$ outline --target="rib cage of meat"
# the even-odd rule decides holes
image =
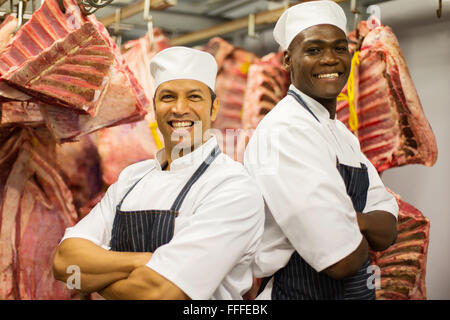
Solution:
[[[426,118],[397,40],[389,27],[379,26],[371,30],[363,20],[358,29],[349,34],[353,52],[361,42],[360,66],[356,70],[356,110],[358,115],[359,127],[356,133],[361,145],[361,149],[379,172],[398,166],[416,163],[432,166],[437,159],[437,149],[435,137]],[[381,267],[381,289],[376,291],[377,299],[426,299],[426,291],[425,280],[430,221],[422,213],[393,193],[399,206],[398,225],[398,237],[396,243],[383,252],[371,252],[372,263]],[[336,117],[348,126],[348,102],[338,102]]]
[[[217,76],[215,87],[215,91],[220,103],[219,111],[216,120],[212,123],[212,127],[220,131],[217,142],[221,145],[222,151],[234,159],[238,159],[237,150],[238,137],[241,127],[241,116],[244,97],[247,84],[247,78],[250,65],[258,60],[258,57],[252,53],[239,48],[236,48],[224,40],[219,38],[214,38],[202,49],[209,52],[214,55],[220,69]]]
[[[246,87],[248,70],[251,64],[257,59],[255,55],[251,53],[238,48],[236,48],[223,63],[221,71],[218,74],[216,82],[216,93],[220,103],[220,108],[217,118],[213,124],[213,127],[220,130],[231,129],[239,129],[241,126],[241,111]]]
[[[30,19],[11,40],[0,57],[0,72],[2,76],[0,83],[0,94],[9,99],[13,96],[18,96],[17,89],[37,99],[47,125],[57,140],[61,142],[77,140],[79,136],[92,132],[100,128],[142,120],[150,103],[141,87],[127,66],[116,45],[112,40],[103,25],[99,23],[93,15],[86,17],[82,15],[75,0],[64,0],[64,4],[67,9],[65,15],[59,10],[58,0],[46,0]]]
[[[249,70],[247,83],[242,110],[242,130],[238,138],[237,151],[237,160],[242,161],[246,145],[251,137],[253,131],[265,115],[286,95],[290,82],[290,78],[289,73],[282,67],[283,51],[276,53],[271,53],[265,56],[250,66]]]
[[[11,85],[44,102],[60,105],[70,108],[74,108],[76,112],[86,113],[94,117],[106,91],[111,66],[114,58],[105,41],[92,23],[85,23],[80,27],[52,45],[51,50],[40,52],[35,47],[32,53],[39,52],[35,58],[19,62],[21,67],[17,69],[12,68],[1,77]],[[33,43],[26,38],[22,40],[24,44]],[[8,57],[13,55],[4,54],[0,59]],[[25,25],[23,31],[28,30]]]
[[[357,98],[357,111],[359,122],[359,127],[357,133],[362,150],[380,172],[392,167],[416,163],[432,166],[437,160],[437,147],[435,137],[423,111],[421,104],[397,40],[391,29],[385,26],[380,26],[369,32],[362,42],[359,71],[357,75],[359,87],[359,94]],[[337,108],[337,118],[348,125],[348,102],[339,102]]]
[[[424,217],[421,212],[409,204],[401,200],[401,197],[392,192],[395,197],[399,206],[398,223],[398,234],[396,242],[386,250],[381,252],[371,252],[371,256],[372,264],[377,265],[381,270],[381,288],[375,292],[378,299],[426,299],[426,288],[425,283],[427,256],[428,251],[430,223],[428,218]]]
[[[233,51],[235,47],[223,39],[218,37],[215,37],[210,40],[209,40],[207,44],[202,47],[198,48],[201,50],[208,52],[214,56],[216,60],[218,67],[218,72],[220,72],[222,68],[223,64],[225,60]]]

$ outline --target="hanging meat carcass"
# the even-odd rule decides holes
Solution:
[[[276,53],[271,53],[265,56],[250,66],[248,74],[247,86],[244,97],[242,123],[242,131],[239,136],[237,148],[237,160],[242,161],[245,148],[254,130],[262,119],[287,93],[290,82],[290,78],[289,73],[282,67],[283,51]]]
[[[391,29],[386,26],[380,26],[370,31],[365,22],[361,22],[360,31],[354,34],[364,37],[361,48],[358,81],[359,92],[355,100],[357,104],[357,112],[359,124],[357,131],[362,150],[380,172],[392,167],[416,163],[432,166],[437,160],[437,147],[435,137],[425,115],[407,66],[397,40]],[[337,104],[337,118],[347,125],[349,116],[348,103],[344,101]]]
[[[203,46],[198,48],[199,49],[207,52],[211,54],[215,57],[218,67],[218,72],[221,72],[222,67],[225,60],[233,51],[235,49],[233,45],[223,39],[218,37],[213,37],[207,44]]]
[[[152,102],[150,102],[145,118],[141,121],[100,130],[98,133],[98,148],[101,158],[101,162],[103,181],[108,185],[114,183],[117,179],[121,171],[127,166],[140,161],[153,158],[155,153],[159,149],[155,139],[162,142],[162,137],[158,130],[154,127],[153,132],[149,129],[151,124],[156,124]],[[123,55],[129,66],[143,88],[148,100],[152,101],[154,93],[154,80],[151,76],[150,71],[150,61],[157,52],[169,47],[169,40],[165,34],[159,29],[154,29],[153,43],[150,43],[150,37],[147,35],[137,40],[133,40],[127,43],[123,47]]]
[[[56,145],[54,154],[57,167],[59,172],[73,196],[73,203],[80,217],[81,215],[81,209],[90,203],[98,194],[102,193],[103,182],[102,177],[100,157],[96,146],[90,134],[80,137],[80,141],[67,143]]]
[[[400,199],[401,197],[392,192],[396,198],[399,207],[398,222],[398,236],[396,242],[385,251],[379,252],[371,253],[372,264],[381,268],[381,287],[376,292],[377,299],[400,299],[404,300],[409,299],[415,300],[426,299],[426,290],[425,281],[429,236],[430,223],[428,218],[424,217],[421,212],[409,204]]]
[[[82,15],[75,0],[64,0],[65,14],[61,12],[57,0],[46,0],[27,23],[21,28],[9,43],[0,58],[1,87],[0,94],[9,97],[7,87],[12,92],[19,90],[38,100],[40,108],[49,128],[59,142],[75,140],[81,135],[106,127],[141,120],[149,103],[142,88],[128,68],[116,45],[109,36],[105,28],[91,15],[87,17]]]
[[[390,27],[378,26],[372,30],[366,22],[362,22],[357,29],[349,34],[349,38],[352,42],[351,48],[354,53],[361,45],[360,64],[355,70],[355,105],[359,124],[355,132],[361,144],[361,149],[380,173],[392,167],[415,163],[419,163],[430,166],[435,163],[437,156],[436,140],[425,116],[418,96],[397,40]],[[398,236],[395,243],[384,252],[371,252],[372,264],[381,267],[381,288],[376,291],[377,299],[426,299],[425,277],[430,224],[428,219],[413,206],[401,200],[400,196],[394,194],[399,205],[398,226]],[[347,101],[340,101],[337,107],[337,118],[349,126],[349,105]],[[348,94],[346,88],[343,94]]]
[[[241,115],[246,87],[248,71],[251,64],[255,62],[258,58],[255,54],[233,46],[224,40],[219,38],[213,38],[202,49],[214,55],[219,68],[215,86],[215,92],[220,102],[220,108],[216,120],[212,123],[212,127],[221,131],[217,141],[221,144],[223,152],[227,154],[232,158],[237,159],[236,147],[237,145],[237,138],[240,132],[241,126]]]
[[[7,45],[11,40],[17,27],[18,23],[17,19],[15,17],[8,15],[5,19],[0,26],[0,55],[7,49]],[[0,101],[7,101],[11,100],[26,101],[30,99],[31,97],[24,93],[20,91],[14,89],[9,86],[3,81],[0,80]]]
[[[255,55],[242,49],[237,48],[223,61],[222,71],[218,73],[216,84],[216,95],[218,96],[220,103],[220,109],[216,120],[213,124],[213,127],[223,131],[227,129],[239,129],[241,126],[241,113],[246,87],[248,71],[251,64],[255,62],[257,58]]]
[[[54,144],[48,141],[43,141],[48,134],[41,134],[40,129],[32,130],[16,128],[11,130],[0,151],[0,164],[2,173],[7,172],[7,178],[2,174],[0,184],[1,197],[0,221],[0,299],[69,299],[76,296],[76,292],[68,289],[66,284],[56,281],[53,276],[52,269],[53,256],[57,246],[66,228],[72,226],[77,220],[77,215],[72,202],[72,195],[59,174],[50,158],[54,153]]]
[[[37,105],[37,104],[25,101],[24,102],[14,101],[12,102],[3,102],[0,106],[0,126],[8,126],[20,124],[31,125],[42,125],[44,121]],[[0,54],[6,49],[7,45],[12,38],[17,27],[18,22],[15,17],[8,15],[4,20],[0,26]],[[30,97],[19,92],[19,95],[28,98]],[[0,94],[0,101],[3,100]]]

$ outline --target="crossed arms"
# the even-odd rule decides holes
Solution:
[[[146,266],[153,253],[145,252],[123,252],[109,251],[99,246],[88,240],[80,238],[70,238],[63,241],[58,248],[55,255],[53,269],[54,275],[57,280],[66,282],[70,275],[66,271],[68,266],[73,265],[78,266],[81,272],[81,277],[80,281],[81,287],[79,290],[86,293],[97,292],[107,299],[190,299],[187,295],[174,284],[156,272]]]

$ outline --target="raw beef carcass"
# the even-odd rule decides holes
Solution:
[[[392,167],[401,166],[406,164],[419,163],[431,167],[437,159],[437,147],[435,137],[425,116],[418,96],[397,40],[391,29],[385,26],[380,26],[367,33],[367,26],[363,22],[360,28],[366,30],[362,35],[367,34],[362,43],[361,52],[359,56],[360,63],[359,70],[359,94],[357,98],[359,127],[357,133],[362,150],[380,172]],[[348,102],[339,102],[337,109],[337,118],[348,125]]]
[[[237,148],[237,160],[242,161],[245,148],[251,136],[253,131],[257,126],[261,120],[287,93],[290,82],[290,78],[289,73],[282,67],[283,52],[271,53],[262,58],[250,66],[248,74],[247,85],[244,98],[242,118],[242,130],[239,136]]]
[[[255,129],[261,120],[286,94],[290,83],[289,74],[282,66],[283,52],[269,54],[250,66],[248,76],[246,93],[244,98],[242,124],[243,129]]]
[[[53,276],[52,269],[53,256],[57,246],[66,228],[73,225],[78,218],[72,202],[72,195],[61,177],[47,157],[53,153],[52,146],[40,145],[41,136],[33,134],[32,130],[18,129],[13,129],[13,132],[4,144],[8,149],[1,148],[0,164],[2,173],[9,172],[6,182],[2,174],[0,221],[0,299],[69,299],[75,296],[75,292],[68,289],[64,283],[56,281]],[[12,160],[14,161],[12,167],[7,166]]]
[[[12,38],[17,27],[18,22],[16,18],[12,16],[8,15],[5,19],[0,26],[0,55],[5,51],[9,42]],[[0,80],[0,100],[13,100],[26,101],[31,97],[24,93],[14,89],[10,87],[4,82]]]
[[[242,118],[241,120],[242,107],[246,88],[248,71],[251,64],[258,60],[257,56],[240,48],[236,48],[227,56],[222,65],[221,70],[218,74],[215,87],[215,92],[220,102],[220,106],[217,118],[212,124],[212,127],[219,130],[221,136],[217,137],[218,141],[221,145],[224,152],[234,159],[237,158],[236,152],[237,138],[240,132]]]
[[[59,172],[73,195],[73,202],[79,214],[82,207],[85,206],[102,191],[103,184],[99,152],[90,135],[82,136],[79,142],[75,142],[65,143],[60,145],[56,145],[55,157]]]
[[[149,69],[150,62],[154,55],[170,46],[170,42],[167,36],[158,28],[153,28],[153,43],[149,42],[151,41],[149,35],[143,37],[136,40],[132,40],[126,43],[122,47],[122,54],[128,66],[142,87],[147,97],[150,101],[149,109],[148,112],[153,112],[152,106],[151,104],[154,93],[154,80],[151,75]]]
[[[430,224],[429,219],[423,216],[422,213],[411,205],[401,200],[400,196],[393,193],[399,206],[398,223],[398,236],[396,242],[385,251],[379,252],[371,253],[372,264],[377,265],[381,270],[381,288],[376,291],[377,299],[426,299],[426,290],[425,281],[427,257],[429,240],[429,232]]]
[[[117,179],[121,171],[127,166],[140,161],[153,158],[158,147],[150,129],[150,124],[155,122],[154,112],[152,103],[150,103],[147,115],[143,120],[135,123],[122,125],[100,130],[98,133],[98,148],[101,159],[101,164],[103,181],[108,185],[114,183]],[[145,93],[151,102],[154,94],[154,80],[149,72],[150,68],[150,62],[155,54],[169,46],[169,39],[158,29],[154,29],[153,44],[149,42],[151,38],[147,35],[137,40],[130,41],[123,46],[126,51],[123,55],[129,66],[143,88]],[[162,136],[157,128],[154,134],[158,134],[158,139],[162,144]]]
[[[91,132],[100,128],[139,120],[143,118],[149,103],[141,87],[127,66],[117,47],[110,37],[103,25],[98,22],[93,15],[83,16],[75,0],[64,0],[66,14],[61,13],[57,0],[46,0],[14,37],[0,56],[0,72],[3,83],[28,94],[41,102],[40,107],[49,127],[58,141],[76,140],[77,136]]]
[[[93,198],[84,206],[79,210],[79,218],[80,220],[90,213],[90,211],[94,208],[97,203],[101,201],[105,194],[105,192],[103,191],[99,193]]]
[[[214,56],[216,60],[218,67],[218,72],[220,72],[223,64],[225,60],[233,51],[235,49],[233,45],[223,39],[218,37],[213,37],[207,44],[202,47],[198,48],[204,51],[208,52]]]

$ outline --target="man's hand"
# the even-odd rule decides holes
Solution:
[[[397,221],[394,215],[385,211],[374,211],[367,213],[361,213],[357,212],[357,218],[359,227],[361,232],[366,238],[371,249],[375,251],[381,251],[385,250],[394,243],[397,237]]]

